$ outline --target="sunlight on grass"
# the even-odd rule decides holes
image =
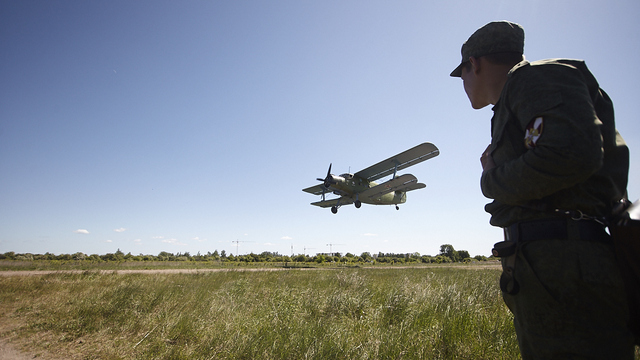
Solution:
[[[79,274],[54,274],[41,276],[0,278],[0,315],[23,325],[11,331],[30,346],[45,348],[53,352],[82,358],[121,359],[344,359],[519,359],[511,315],[502,302],[497,284],[498,270],[490,269],[476,270],[445,268],[361,269],[261,272],[215,272],[203,274],[105,274],[89,271]]]

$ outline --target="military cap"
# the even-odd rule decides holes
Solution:
[[[475,31],[463,45],[461,50],[462,60],[460,64],[453,71],[449,76],[456,77],[460,77],[462,72],[463,65],[468,62],[470,57],[479,57],[490,54],[510,52],[518,52],[523,55],[524,49],[524,30],[521,25],[507,21],[495,21],[487,24]]]

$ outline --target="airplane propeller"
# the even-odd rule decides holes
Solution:
[[[324,179],[318,178],[317,179],[318,181],[322,181],[325,188],[328,189],[332,185],[330,184],[335,184],[336,182],[331,174],[331,169],[332,165],[331,162],[326,176]]]

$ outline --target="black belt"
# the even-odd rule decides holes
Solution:
[[[610,238],[609,234],[605,231],[605,226],[595,221],[587,220],[574,220],[567,218],[552,218],[546,219],[519,222],[504,228],[505,240],[509,241],[522,242],[547,239],[566,240],[579,240],[609,242]]]

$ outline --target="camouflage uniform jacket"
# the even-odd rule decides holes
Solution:
[[[523,61],[510,70],[499,100],[493,108],[491,154],[497,167],[484,172],[481,178],[481,187],[484,195],[494,201],[486,206],[485,210],[491,214],[491,225],[505,227],[515,222],[550,217],[554,209],[579,210],[588,215],[604,217],[609,214],[614,201],[618,200],[626,194],[629,163],[629,153],[624,141],[615,128],[613,105],[607,94],[601,88],[582,60],[553,59],[533,62]]]

